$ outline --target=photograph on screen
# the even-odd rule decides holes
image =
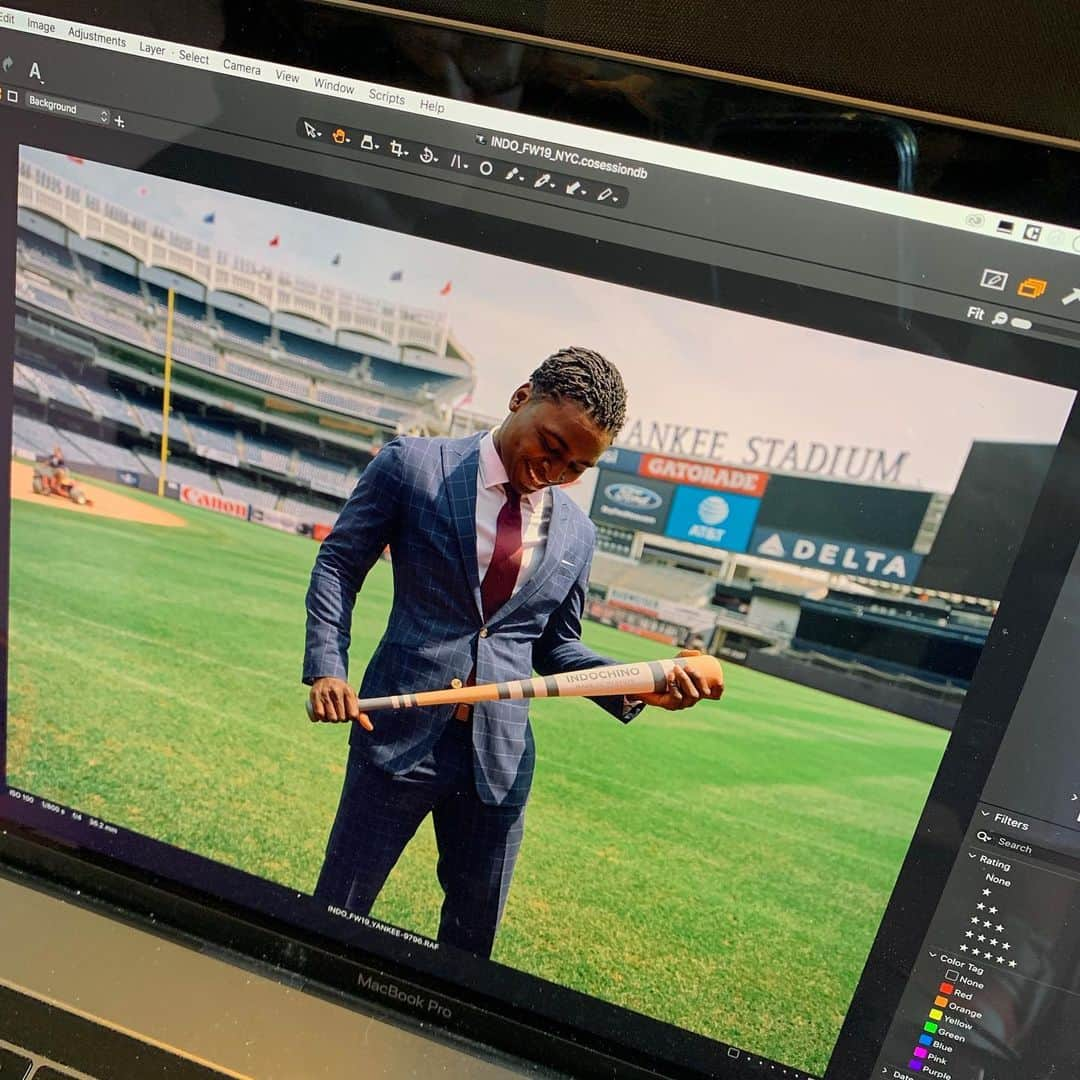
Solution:
[[[583,697],[528,702],[535,757],[517,861],[503,867],[505,907],[490,951],[493,962],[817,1074],[824,1070],[993,620],[1016,553],[1073,400],[1072,391],[863,340],[675,298],[71,156],[23,147],[19,157],[6,782],[115,831],[130,831],[311,897],[324,862],[357,725],[310,723],[304,708],[305,602],[317,556],[350,496],[376,477],[419,484],[427,461],[506,429],[515,394],[547,358],[570,346],[598,354],[616,368],[626,389],[626,419],[598,455],[557,490],[588,568],[567,634],[607,660],[644,665],[691,649],[722,661],[724,698],[670,711],[649,704],[627,724]],[[442,898],[439,840],[425,817],[376,896],[366,924],[437,942]],[[431,574],[427,587],[456,597],[449,565],[400,566],[416,545],[392,539],[367,569],[352,616],[349,681],[356,688],[387,630],[398,575]],[[553,574],[559,602],[574,586],[581,563]],[[418,682],[386,693],[441,689]]]

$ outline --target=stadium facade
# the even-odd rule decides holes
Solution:
[[[276,270],[144,217],[25,160],[20,163],[17,255],[14,449],[37,456],[60,444],[70,464],[156,489],[159,471],[168,291],[175,299],[167,478],[208,494],[242,502],[283,522],[329,525],[365,465],[384,442],[400,433],[436,434],[450,431],[456,402],[470,396],[476,381],[474,362],[453,334],[446,314],[350,292],[333,284]]]

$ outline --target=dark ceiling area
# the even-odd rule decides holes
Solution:
[[[383,6],[645,57],[1069,139],[1080,140],[1080,9],[1077,0],[942,3],[931,0],[748,0],[587,0],[534,0],[520,5],[492,0],[396,0]]]

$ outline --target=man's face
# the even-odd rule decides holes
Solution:
[[[509,403],[510,415],[498,431],[497,448],[512,486],[519,494],[527,495],[548,486],[571,483],[594,465],[612,442],[611,434],[601,429],[576,403],[569,401],[556,402],[534,396],[528,383],[516,390]]]

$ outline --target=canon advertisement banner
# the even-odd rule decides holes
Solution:
[[[190,505],[196,506],[245,520],[249,517],[250,508],[248,503],[226,497],[218,493],[211,492],[189,485],[180,485],[180,500]]]
[[[631,530],[660,534],[664,533],[675,488],[673,484],[648,480],[631,473],[601,468],[596,486],[591,512],[593,520],[615,524]]]

